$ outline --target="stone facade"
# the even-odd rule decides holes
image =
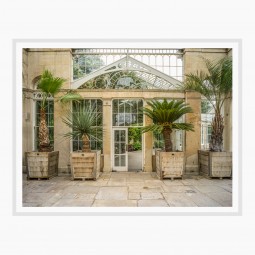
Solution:
[[[194,118],[194,124],[196,125],[195,132],[190,132],[186,133],[186,173],[188,174],[197,173],[198,166],[198,162],[197,151],[195,148],[200,148],[201,138],[200,133],[201,123],[201,119],[200,115],[201,111],[201,104],[196,102],[200,97],[198,93],[193,93],[193,100],[191,97],[190,100],[193,104],[191,105],[194,111],[192,118]],[[230,54],[229,49],[218,49],[208,48],[204,49],[200,48],[196,49],[186,48],[184,51],[184,74],[195,73],[198,71],[207,71],[202,57],[212,60],[220,59]],[[231,142],[230,142],[232,134],[233,133],[228,130],[232,129],[230,116],[225,113],[225,116],[227,116],[227,120],[225,119],[224,144],[224,148],[229,151],[231,151]],[[231,101],[225,103],[225,108],[223,109],[228,109],[229,113],[231,106]],[[198,115],[195,118],[194,115]]]
[[[105,90],[95,89],[79,89],[79,93],[85,98],[95,98],[103,100],[103,126],[104,132],[103,143],[104,165],[103,172],[112,172],[112,100],[119,98],[132,98],[143,99],[145,104],[147,99],[159,98],[184,99],[193,109],[194,113],[186,115],[186,121],[194,124],[195,132],[186,132],[184,142],[184,148],[186,157],[185,170],[185,174],[198,174],[198,165],[197,152],[200,148],[200,133],[201,119],[200,115],[201,107],[201,98],[199,94],[189,91],[184,92],[173,90],[143,90],[139,91],[125,90],[117,90],[109,89]],[[23,49],[23,146],[23,165],[25,165],[24,152],[33,150],[34,107],[33,92],[36,89],[35,84],[37,79],[45,69],[50,70],[56,76],[62,77],[66,79],[63,92],[71,88],[72,76],[72,54],[71,49],[33,49]],[[71,144],[69,140],[65,140],[62,135],[69,129],[63,123],[61,119],[66,109],[54,98],[54,150],[59,151],[59,172],[65,173],[69,173],[70,156]],[[212,59],[219,58],[231,53],[223,49],[184,49],[184,74],[197,71],[204,68],[203,62],[199,56],[203,56]],[[151,133],[145,133],[143,139],[143,170],[147,172],[152,171],[153,137]],[[225,111],[227,112],[226,127],[229,131],[231,128],[231,100],[225,105]],[[231,151],[231,133],[224,132],[224,136],[227,150]],[[145,122],[150,121],[145,118]]]

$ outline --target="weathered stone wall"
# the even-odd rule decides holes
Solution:
[[[23,171],[25,171],[25,160],[24,153],[27,151],[31,151],[33,142],[32,129],[33,112],[32,111],[32,92],[27,91],[25,94],[23,91],[22,98],[22,110],[23,108],[22,119],[22,149],[23,153],[22,158]],[[28,52],[25,50],[23,50],[22,55],[22,86],[23,88],[27,88],[28,80],[27,81],[28,73]]]
[[[23,48],[22,55],[22,86],[23,88],[27,88],[28,78],[28,51],[24,49]]]
[[[70,87],[72,72],[72,60],[71,49],[40,49],[32,48],[34,49],[23,50],[23,88],[25,88],[25,94],[23,106],[23,152],[34,150],[33,139],[34,116],[35,106],[34,101],[32,98],[32,93],[28,92],[35,89],[35,80],[47,69],[53,73],[56,76],[67,79],[62,88],[69,89]],[[55,99],[54,102],[55,105],[54,110],[54,150],[60,150],[59,161],[59,167],[62,168],[67,169],[67,163],[69,162],[70,142],[67,140],[63,141],[62,134],[65,132],[66,128],[62,123],[60,118],[63,113],[63,109]],[[24,155],[23,157],[23,163],[24,161]]]
[[[186,132],[186,165],[185,174],[198,174],[198,157],[197,150],[200,149],[201,139],[200,133],[201,131],[201,103],[200,96],[197,92],[193,94],[187,94],[186,99],[187,103],[189,103],[193,109],[194,113],[187,115],[186,121],[192,121],[195,126],[195,132]],[[216,60],[222,58],[228,54],[228,49],[219,49],[205,48],[207,49],[199,48],[186,48],[184,51],[184,75],[191,73],[195,73],[201,70],[205,71],[207,70],[202,57],[212,60]]]
[[[224,124],[223,141],[223,147],[225,151],[232,151],[232,92],[229,96],[229,98],[225,101],[224,106]],[[228,52],[228,56],[231,56],[232,58],[232,50],[231,48]]]
[[[70,88],[70,84],[72,75],[72,60],[71,49],[29,49],[28,52],[28,88],[33,89],[33,80],[40,75],[41,75],[44,70],[47,69],[53,73],[55,77],[56,76],[66,79],[66,81],[63,88]]]
[[[200,147],[201,141],[201,134],[200,136],[201,128],[201,98],[200,94],[195,92],[187,91],[185,95],[185,99],[186,101],[192,109],[193,113],[186,114],[186,122],[188,123],[192,123],[194,126],[194,131],[191,131],[185,132],[185,146],[184,144],[186,161],[185,164],[185,174],[198,174],[198,163],[197,152]]]

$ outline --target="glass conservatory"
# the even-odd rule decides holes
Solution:
[[[158,132],[142,134],[141,128],[152,121],[142,114],[141,108],[146,106],[148,101],[153,99],[182,100],[189,104],[195,112],[184,116],[186,122],[194,123],[194,132],[176,131],[172,137],[173,146],[175,151],[184,151],[186,156],[185,173],[196,173],[198,168],[197,151],[208,137],[204,136],[205,132],[210,135],[208,127],[205,131],[204,123],[201,123],[201,96],[197,93],[190,91],[181,91],[180,86],[185,77],[185,74],[195,70],[200,65],[199,56],[207,53],[211,58],[230,54],[228,49],[203,50],[197,49],[186,49],[112,48],[58,49],[23,49],[23,109],[24,113],[23,124],[23,151],[36,150],[38,146],[38,117],[41,98],[36,83],[43,70],[48,69],[53,71],[55,75],[66,79],[61,95],[71,91],[78,92],[83,98],[81,103],[88,106],[91,110],[101,114],[103,118],[96,122],[97,128],[104,130],[95,135],[95,139],[90,139],[90,145],[93,150],[101,150],[102,171],[106,172],[115,171],[143,171],[147,172],[154,171],[153,157],[156,149],[164,149],[164,141]],[[67,106],[76,112],[75,103],[63,107],[57,98],[53,98],[49,95],[46,114],[50,135],[50,141],[55,150],[60,151],[59,166],[59,171],[64,173],[69,171],[69,152],[81,150],[81,139],[77,138],[71,141],[64,139],[62,135],[68,130],[63,124],[61,119]]]

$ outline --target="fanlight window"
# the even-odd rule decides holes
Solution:
[[[101,69],[91,73],[77,80],[72,83],[72,88],[75,89],[79,88],[90,89],[162,89],[167,90],[172,89],[176,89],[180,88],[181,82],[178,80],[135,59],[131,57],[127,56]]]

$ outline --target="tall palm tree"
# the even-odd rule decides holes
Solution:
[[[42,93],[42,100],[40,110],[39,132],[39,151],[42,152],[47,152],[51,151],[49,137],[49,131],[47,126],[46,117],[46,113],[47,99],[49,95],[53,96],[57,94],[60,90],[62,86],[65,81],[65,79],[58,77],[54,77],[52,73],[50,71],[46,70],[45,70],[41,76],[41,77],[38,83],[38,89],[40,89]]]
[[[175,122],[186,113],[191,113],[192,109],[188,105],[181,101],[172,100],[168,102],[165,98],[163,101],[159,101],[153,100],[147,103],[151,108],[151,109],[144,107],[143,110],[144,114],[153,120],[153,124],[147,126],[142,129],[142,132],[154,131],[158,131],[163,134],[163,136],[165,143],[165,152],[169,152],[173,150],[172,146],[171,135],[174,129],[176,130],[180,130],[193,131],[193,124],[189,123],[181,123]]]
[[[77,104],[76,108],[78,108],[78,112],[73,112],[70,110],[67,111],[66,117],[62,118],[62,121],[72,130],[64,134],[64,138],[65,137],[72,139],[78,138],[82,138],[82,145],[83,143],[82,150],[84,152],[90,152],[91,150],[90,145],[90,141],[93,137],[94,140],[100,140],[96,137],[96,133],[98,136],[98,134],[103,131],[96,125],[101,122],[102,117],[100,113],[97,113],[93,107],[91,109],[90,107]]]
[[[225,57],[217,61],[212,61],[208,59],[204,58],[203,59],[205,63],[207,70],[189,74],[186,77],[184,84],[184,89],[194,90],[198,92],[206,98],[210,103],[214,109],[215,115],[212,121],[212,131],[210,145],[210,150],[213,151],[218,151],[218,152],[223,150],[223,131],[224,127],[223,118],[221,111],[223,105],[225,101],[230,95],[232,91],[232,59],[228,57]]]

